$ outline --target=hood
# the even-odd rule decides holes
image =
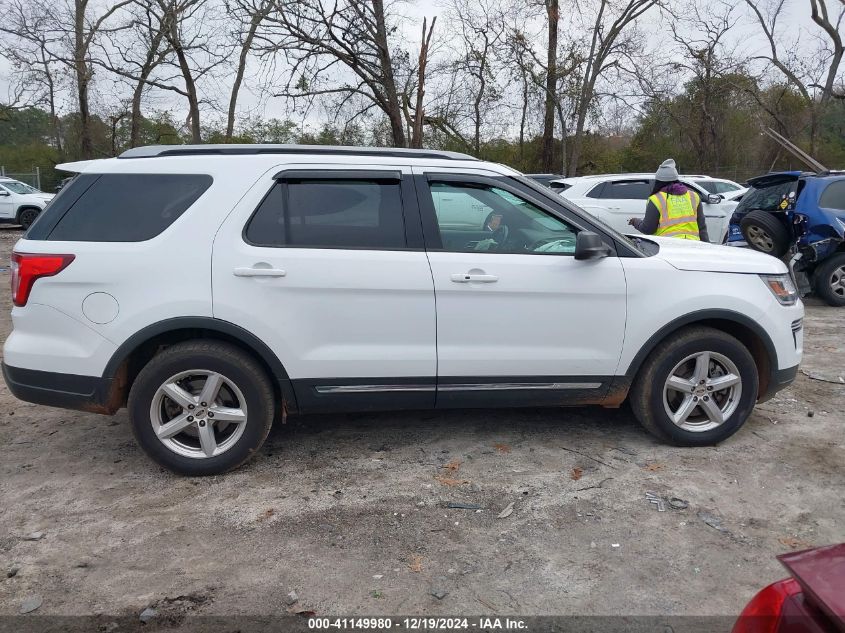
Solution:
[[[716,245],[692,240],[637,235],[638,238],[654,241],[660,248],[659,252],[654,256],[664,260],[677,269],[690,271],[759,274],[781,274],[789,272],[786,265],[781,261],[771,256],[748,249]]]
[[[30,200],[47,201],[51,200],[56,195],[49,193],[40,192],[36,193],[26,194],[21,194],[20,197],[26,199]]]

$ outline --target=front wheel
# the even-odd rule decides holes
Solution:
[[[828,304],[835,307],[845,307],[845,253],[840,253],[830,257],[819,265],[815,272],[814,276],[816,293]]]
[[[237,468],[255,454],[266,438],[273,420],[274,404],[273,390],[267,375],[252,357],[232,345],[216,341],[190,341],[171,346],[156,356],[141,370],[130,390],[128,408],[134,436],[143,450],[157,463],[177,473],[187,475],[216,475]]]
[[[630,402],[636,417],[647,430],[662,440],[681,446],[701,446],[715,444],[724,440],[737,431],[751,414],[757,398],[759,380],[756,366],[748,349],[735,338],[721,331],[707,327],[690,327],[672,335],[652,352],[641,368],[632,388]]]

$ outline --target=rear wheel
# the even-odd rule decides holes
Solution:
[[[788,230],[780,220],[772,214],[761,210],[753,210],[742,219],[740,225],[743,236],[751,248],[779,258],[783,256],[788,252],[790,243]]]
[[[19,215],[19,222],[24,230],[28,229],[37,218],[41,210],[34,208],[28,208],[21,211]]]
[[[238,467],[255,454],[266,438],[273,420],[274,398],[270,380],[253,358],[234,346],[216,341],[190,341],[169,347],[150,361],[137,376],[130,391],[128,406],[133,432],[142,449],[156,462],[177,473],[188,475],[209,475],[220,474]]]
[[[840,307],[845,306],[845,253],[840,253],[826,259],[816,270],[814,278],[815,282],[815,291],[821,298],[831,306]]]
[[[683,446],[698,446],[715,444],[729,437],[739,429],[749,416],[755,404],[758,390],[758,374],[753,358],[745,346],[732,336],[710,327],[692,327],[681,331],[659,345],[643,364],[632,388],[630,402],[636,417],[647,430],[664,441]]]

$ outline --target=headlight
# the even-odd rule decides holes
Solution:
[[[798,294],[795,286],[791,278],[788,274],[781,274],[779,275],[760,275],[761,278],[781,305],[788,306],[795,305],[798,299]]]

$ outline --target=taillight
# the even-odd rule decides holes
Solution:
[[[784,602],[790,597],[801,593],[802,589],[797,581],[793,578],[788,578],[774,583],[766,587],[756,594],[743,610],[732,629],[732,633],[775,633],[778,629],[780,616]]]
[[[11,289],[14,306],[24,306],[27,302],[34,283],[37,279],[58,274],[74,260],[75,256],[66,254],[38,254],[13,252],[11,258]]]

